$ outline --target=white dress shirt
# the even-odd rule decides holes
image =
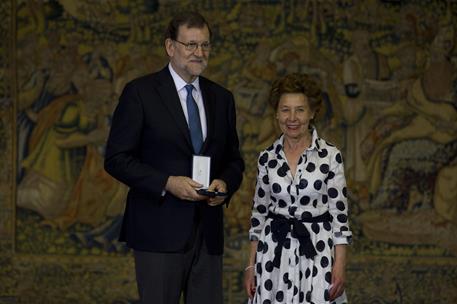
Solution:
[[[199,84],[199,76],[191,83],[194,87],[192,94],[194,99],[198,107],[202,131],[202,136],[204,142],[207,135],[207,130],[206,115],[203,102],[201,91]],[[171,64],[168,64],[169,69],[175,84],[180,101],[187,123],[189,123],[188,118],[187,104],[186,101],[187,95],[187,91],[185,87],[188,83],[185,82],[176,72],[173,68]]]

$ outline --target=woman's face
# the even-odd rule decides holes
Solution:
[[[314,116],[314,111],[311,110],[309,104],[308,99],[303,93],[288,93],[281,95],[276,112],[276,116],[281,130],[286,138],[299,139],[306,135],[308,131],[310,121]]]

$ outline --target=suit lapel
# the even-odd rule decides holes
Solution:
[[[214,133],[215,101],[215,97],[209,87],[208,83],[204,77],[200,77],[199,81],[200,87],[202,93],[202,97],[204,105],[206,117],[207,131],[207,135],[205,140],[203,144],[201,151],[203,155],[209,144]]]
[[[187,144],[192,151],[192,146],[189,129],[184,115],[177,91],[172,77],[167,66],[159,73],[160,81],[160,86],[158,87],[158,91],[161,98],[160,99],[169,111],[175,122],[178,128],[183,135]]]

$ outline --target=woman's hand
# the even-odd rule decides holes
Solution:
[[[252,266],[248,266],[245,270],[244,277],[244,284],[246,292],[250,300],[253,298],[256,290],[255,277],[255,267],[254,265],[250,265]]]
[[[331,282],[332,286],[329,292],[330,301],[332,301],[342,295],[345,289],[345,267],[344,263],[339,262],[336,260],[332,270],[332,278]]]

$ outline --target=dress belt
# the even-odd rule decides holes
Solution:
[[[271,226],[272,235],[278,243],[274,251],[275,254],[273,262],[273,266],[279,268],[281,259],[282,249],[286,240],[286,237],[289,232],[292,232],[292,236],[298,239],[300,244],[299,251],[300,256],[304,255],[308,258],[312,259],[317,253],[311,240],[309,231],[303,223],[332,222],[332,217],[328,211],[318,216],[299,220],[295,218],[288,218],[282,215],[276,214],[269,212],[268,217],[272,219]]]

